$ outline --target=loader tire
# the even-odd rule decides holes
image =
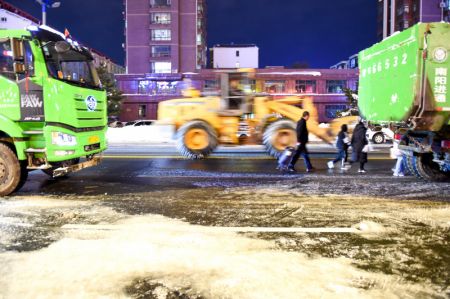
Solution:
[[[217,136],[215,131],[210,125],[205,122],[201,121],[190,121],[182,126],[178,131],[176,139],[177,141],[177,147],[180,153],[184,156],[190,159],[203,159],[207,157],[214,151],[218,144]]]
[[[281,154],[285,149],[286,147],[291,146],[295,147],[297,140],[296,129],[296,125],[292,120],[279,120],[269,125],[263,134],[263,142],[269,155],[270,155],[278,159]]]
[[[9,195],[18,189],[21,179],[21,166],[19,161],[16,155],[10,147],[3,143],[0,143],[0,196],[5,196]]]
[[[424,180],[441,182],[450,181],[450,174],[442,171],[441,170],[439,165],[433,161],[433,154],[429,153],[430,154],[422,154],[416,157],[415,158],[417,172],[419,173],[420,177],[424,179]]]

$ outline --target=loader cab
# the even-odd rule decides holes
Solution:
[[[246,114],[251,113],[251,104],[253,97],[252,95],[245,92],[246,87],[249,83],[249,78],[247,73],[239,72],[234,72],[232,73],[222,73],[220,78],[221,86],[221,102],[220,109],[219,113],[223,115],[230,116],[240,116]]]

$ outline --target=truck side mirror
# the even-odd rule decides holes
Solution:
[[[68,42],[64,41],[59,41],[55,43],[55,48],[56,52],[60,54],[68,52],[71,48],[71,46]]]
[[[24,47],[22,39],[14,38],[12,40],[12,47],[13,57],[14,61],[18,61],[23,62],[24,60]]]

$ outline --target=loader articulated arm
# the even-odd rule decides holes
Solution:
[[[337,119],[332,121],[329,128],[320,128],[318,120],[318,113],[316,107],[314,106],[312,98],[305,98],[301,99],[292,97],[278,100],[271,100],[266,103],[271,112],[279,114],[295,122],[297,122],[302,116],[304,111],[308,111],[310,114],[310,118],[308,121],[308,131],[313,134],[328,144],[333,144],[342,124],[350,124],[356,120],[356,117],[346,117]],[[303,108],[296,107],[293,104],[301,103]]]

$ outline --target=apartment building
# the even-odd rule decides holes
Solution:
[[[207,59],[206,32],[206,0],[125,0],[125,29],[126,41],[125,45],[127,74],[143,74],[147,73],[162,74],[193,72],[206,66]]]

